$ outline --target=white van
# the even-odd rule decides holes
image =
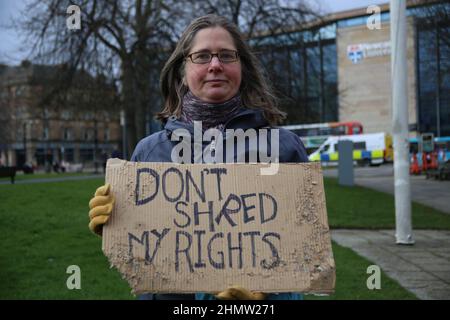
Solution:
[[[353,142],[353,159],[359,163],[364,164],[371,164],[376,165],[385,162],[391,162],[393,158],[392,139],[390,135],[385,133],[373,133],[369,134],[350,135],[342,136],[334,136],[330,137],[314,152],[309,157],[309,161],[320,161],[324,163],[338,161],[339,157],[337,146],[339,141],[344,140],[349,140]]]

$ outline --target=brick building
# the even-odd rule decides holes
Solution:
[[[25,61],[19,66],[0,66],[0,108],[1,112],[0,123],[0,162],[5,165],[20,167],[26,163],[42,168],[57,162],[81,163],[85,167],[94,167],[95,163],[101,165],[105,157],[109,157],[114,150],[120,150],[121,128],[119,122],[119,111],[107,105],[95,103],[78,105],[88,94],[86,90],[94,79],[87,74],[75,76],[75,81],[79,81],[83,86],[69,92],[70,108],[64,102],[52,101],[47,107],[41,98],[45,93],[51,77],[58,73],[60,66],[53,66],[35,65]],[[106,91],[111,100],[116,96],[112,88],[105,85]]]

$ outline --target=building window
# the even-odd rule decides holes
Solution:
[[[15,96],[18,97],[22,97],[24,93],[24,86],[17,86],[15,92]]]
[[[417,26],[417,58],[419,107],[418,114],[418,124],[419,132],[424,133],[426,132],[433,133],[437,136],[450,136],[450,45],[447,39],[450,34],[450,25],[442,25],[437,23],[431,26],[421,24],[419,19]]]
[[[80,160],[83,162],[88,162],[93,161],[94,154],[94,150],[92,149],[80,149]]]
[[[65,161],[69,162],[73,162],[74,160],[74,149],[72,148],[69,148],[65,149],[63,154],[62,156]]]
[[[312,41],[289,46],[271,46],[257,49],[261,52],[260,57],[261,64],[265,66],[280,99],[280,107],[289,114],[287,122],[291,124],[329,122],[338,120],[337,75],[337,51],[334,37],[330,38],[334,29],[327,26],[326,39],[320,39],[319,35],[324,33],[319,30],[314,37],[313,33],[303,36]]]
[[[67,140],[72,140],[73,136],[72,134],[72,130],[69,128],[64,128],[63,135],[63,140],[69,141]]]
[[[62,110],[61,117],[64,120],[68,120],[72,118],[72,112],[68,110],[64,110],[63,112]]]
[[[44,140],[48,140],[49,138],[49,128],[46,126],[44,126],[43,131],[42,139]]]
[[[44,108],[43,113],[43,117],[44,119],[48,119],[50,114],[50,112],[48,108]]]
[[[17,110],[16,115],[17,118],[22,118],[27,116],[27,112],[28,110],[27,106],[21,105],[22,106],[18,106],[16,110]]]
[[[105,128],[104,135],[104,141],[107,142],[110,140],[110,132],[109,128]]]
[[[90,111],[87,111],[84,115],[84,120],[92,120],[96,117],[95,116],[94,112]]]
[[[45,149],[39,148],[37,148],[34,155],[36,159],[36,161],[38,165],[44,165],[45,163]]]
[[[25,129],[25,125],[19,125],[17,128],[17,140],[21,141],[22,140],[24,139],[26,131]]]
[[[94,139],[94,129],[90,128],[87,128],[84,133],[84,138],[86,141],[90,141]]]

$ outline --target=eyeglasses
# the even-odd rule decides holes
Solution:
[[[216,53],[212,53],[208,51],[204,51],[196,52],[192,53],[187,56],[194,64],[205,64],[210,63],[213,57],[216,56],[219,60],[221,62],[225,64],[228,63],[236,62],[237,61],[239,56],[237,51],[231,50],[223,50]]]

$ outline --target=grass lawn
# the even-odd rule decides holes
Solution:
[[[405,290],[395,281],[382,272],[381,277],[381,290],[369,290],[366,283],[367,278],[371,275],[367,274],[367,267],[375,264],[358,255],[350,249],[340,246],[333,242],[333,250],[336,266],[336,282],[335,293],[330,296],[317,296],[307,295],[304,299],[311,300],[328,300],[333,299],[340,300],[344,299],[346,300],[363,299],[367,300],[374,299],[387,299],[391,300],[410,299],[417,299],[415,295]]]
[[[59,178],[77,176],[81,176],[92,175],[92,173],[80,173],[76,172],[64,173],[55,173],[51,172],[53,173],[42,173],[28,174],[16,173],[15,180],[15,181],[19,181],[37,179],[42,179]],[[0,177],[0,182],[3,181],[10,181],[10,177],[2,177],[1,179]]]
[[[115,269],[110,269],[108,262],[101,250],[101,239],[88,231],[87,203],[97,187],[102,184],[102,179],[91,180],[13,185],[0,185],[0,239],[2,243],[0,250],[0,299],[134,299],[127,284]],[[382,194],[371,195],[371,191],[355,189],[347,190],[337,186],[332,180],[326,180],[326,192],[331,225],[335,226],[388,227],[393,212],[386,203],[382,203],[385,212],[364,203],[369,200],[376,203],[393,201],[392,197],[383,198]],[[382,277],[382,290],[369,291],[366,286],[366,268],[373,263],[362,258],[349,249],[333,244],[337,270],[336,293],[330,299],[411,299],[415,297],[385,276]],[[65,271],[69,265],[78,265],[81,269],[81,290],[67,290],[66,281],[69,276]],[[433,221],[440,216],[438,212],[415,206],[415,213],[426,226],[426,215],[430,214],[429,220]],[[435,225],[430,222],[429,227],[436,228],[443,224],[448,224],[448,220],[440,218]],[[359,214],[364,216],[355,219]],[[344,198],[351,197],[351,201]],[[366,219],[372,222],[366,223]]]
[[[329,222],[331,228],[340,228],[395,229],[395,203],[392,195],[359,186],[349,187],[339,186],[336,178],[325,178],[326,199]],[[424,205],[412,202],[412,220],[413,228],[420,229],[433,229],[450,230],[450,215],[444,213]]]
[[[115,270],[109,268],[108,262],[101,250],[101,239],[88,231],[87,203],[97,186],[103,183],[101,179],[74,181],[35,184],[5,185],[0,186],[0,238],[2,242],[0,253],[0,299],[128,299],[133,298],[129,293],[128,285]],[[81,270],[81,290],[67,290],[66,283],[68,276],[65,271],[69,265],[78,265]]]

